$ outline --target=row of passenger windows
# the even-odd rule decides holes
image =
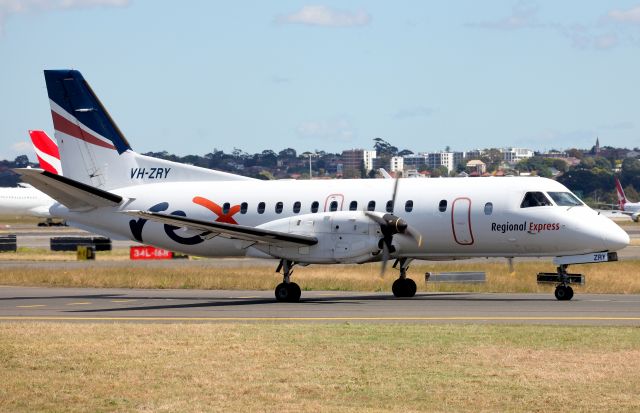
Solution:
[[[414,205],[413,200],[406,200],[404,208],[405,212],[412,212]],[[438,207],[439,212],[446,212],[448,203],[447,200],[440,200]],[[484,205],[484,213],[487,215],[491,215],[493,211],[493,204],[489,202]],[[280,201],[275,204],[275,212],[278,214],[282,214],[284,207],[284,203]],[[259,202],[257,208],[258,214],[263,214],[266,210],[266,202]],[[318,213],[320,205],[318,201],[313,201],[310,209],[312,213]],[[293,205],[293,213],[300,213],[302,205],[300,201],[296,201]],[[248,211],[248,202],[242,202],[240,206],[240,213],[245,215]],[[338,210],[338,201],[334,200],[329,205],[329,211],[333,212]],[[393,212],[393,200],[386,201],[385,210],[390,213]],[[367,211],[375,211],[376,201],[370,200],[367,205]],[[223,204],[222,211],[225,215],[229,213],[231,207],[230,203],[227,202]],[[349,204],[349,210],[354,211],[358,210],[358,201],[351,201]]]
[[[310,209],[311,213],[317,213],[321,204],[317,201],[312,201]],[[328,210],[332,212],[337,211],[339,206],[338,201],[334,200],[330,202]],[[280,201],[275,204],[275,211],[278,215],[283,212],[284,206],[283,202]],[[266,209],[266,202],[258,202],[257,209],[258,214],[263,214]],[[411,212],[413,209],[413,200],[409,200],[405,202],[404,208],[405,212]],[[293,205],[293,212],[297,214],[301,212],[302,205],[300,201],[296,201]],[[248,211],[248,203],[243,201],[240,205],[240,213],[245,215]],[[394,208],[392,199],[386,202],[385,209],[388,212],[393,212]],[[231,204],[227,202],[223,204],[222,211],[224,215],[228,214],[231,208]],[[368,201],[367,207],[367,211],[375,211],[376,205],[376,201]],[[354,211],[358,210],[358,201],[351,201],[349,204],[349,210]],[[445,203],[445,210],[446,208],[446,200]]]

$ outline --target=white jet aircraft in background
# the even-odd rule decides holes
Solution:
[[[30,185],[20,183],[17,187],[8,187],[0,188],[0,215],[21,215],[34,216],[51,220],[52,216],[49,211],[50,207],[54,205],[56,201],[44,193]],[[41,168],[54,174],[61,174],[60,158],[57,145],[44,131],[29,131],[30,136]]]
[[[284,281],[275,288],[276,300],[299,301],[301,288],[290,279],[293,265],[381,262],[383,270],[388,259],[395,259],[400,273],[392,288],[396,297],[412,297],[417,285],[406,275],[411,260],[451,260],[478,257],[554,257],[558,273],[538,275],[540,281],[557,283],[555,297],[566,301],[574,295],[570,283],[582,280],[582,276],[566,273],[569,264],[617,261],[616,251],[628,245],[629,237],[622,229],[584,204],[559,182],[542,178],[499,178],[303,180],[262,181],[145,156],[135,152],[80,73],[74,70],[45,70],[45,78],[64,176],[33,169],[20,169],[23,179],[59,201],[51,210],[69,222],[106,235],[114,235],[188,254],[210,257],[246,256],[278,259]]]
[[[616,176],[615,180],[617,196],[618,196],[618,205],[621,213],[630,216],[634,222],[640,222],[640,202],[630,202],[627,198],[625,194],[621,184]]]

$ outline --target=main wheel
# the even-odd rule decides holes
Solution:
[[[406,280],[405,278],[406,288],[406,297],[414,297],[417,290],[417,285],[412,279],[408,278]]]
[[[288,284],[290,296],[289,302],[297,302],[300,300],[301,294],[301,290],[298,284],[293,282]]]
[[[407,278],[403,279],[399,278],[400,279],[395,280],[392,286],[392,291],[395,297],[412,297],[416,294],[417,287],[415,283],[412,279]]]
[[[398,279],[393,282],[392,287],[392,291],[394,296],[397,297],[404,297],[404,280],[402,279]]]
[[[299,286],[295,283],[281,283],[276,286],[275,291],[275,297],[277,301],[286,302],[295,302],[299,301],[301,294],[301,290]]]

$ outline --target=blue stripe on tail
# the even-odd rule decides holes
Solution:
[[[131,149],[130,145],[80,72],[75,70],[45,70],[44,74],[49,98],[80,122],[113,143],[119,154]]]

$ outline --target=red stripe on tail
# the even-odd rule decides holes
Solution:
[[[51,111],[55,130],[64,133],[73,137],[95,145],[109,149],[115,149],[115,146],[108,144],[89,133],[83,130],[78,126],[52,110]]]

